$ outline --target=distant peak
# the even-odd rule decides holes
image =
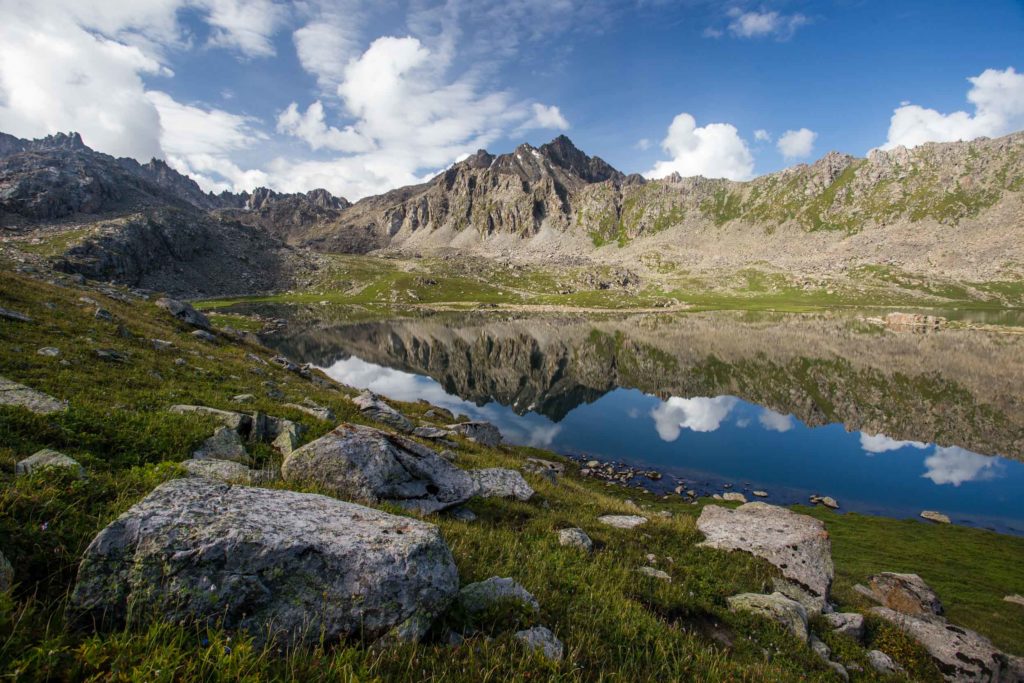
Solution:
[[[575,146],[567,136],[563,134],[539,148],[539,152],[553,164],[573,173],[588,182],[599,182],[613,178],[623,178],[622,174],[598,157],[590,157]]]

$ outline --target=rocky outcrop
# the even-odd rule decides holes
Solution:
[[[454,466],[433,451],[412,440],[369,427],[347,424],[342,424],[330,433],[290,453],[282,464],[282,475],[286,481],[316,485],[333,495],[372,503],[385,501],[425,513],[434,512],[459,505],[467,501],[479,488],[468,473]]]
[[[203,478],[187,478],[164,483],[102,531],[87,548],[69,606],[79,621],[113,628],[135,620],[219,622],[227,629],[245,631],[260,641],[271,639],[290,645],[302,642],[332,642],[351,637],[377,638],[412,621],[424,625],[448,606],[458,590],[458,574],[450,551],[434,525],[317,495],[219,484]]]
[[[701,545],[707,547],[748,552],[767,561],[780,569],[783,579],[777,582],[776,590],[798,601],[814,612],[826,611],[834,570],[829,536],[822,521],[777,506],[756,502],[742,505],[734,510],[715,505],[705,506],[697,522],[697,527],[707,538]]]

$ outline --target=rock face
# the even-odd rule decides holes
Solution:
[[[936,593],[917,574],[902,574],[885,572],[869,577],[869,587],[876,599],[884,606],[899,612],[912,615],[943,615],[943,607]]]
[[[496,447],[501,443],[502,439],[500,431],[494,426],[488,422],[476,421],[453,424],[449,428],[457,434],[461,434],[474,441],[488,447]]]
[[[337,496],[370,502],[388,501],[410,509],[428,513],[456,506],[467,501],[477,491],[477,485],[469,474],[446,461],[433,451],[411,440],[370,427],[342,424],[330,433],[290,453],[282,464],[282,475],[287,481],[315,484]]]
[[[102,531],[87,548],[69,606],[79,619],[116,627],[136,617],[156,617],[168,621],[195,620],[201,623],[222,619],[225,627],[251,632],[259,641],[269,637],[291,643],[316,641],[322,636],[328,643],[350,637],[376,638],[414,618],[438,615],[458,592],[458,574],[450,551],[435,526],[322,496],[219,484],[199,477],[166,482]]]
[[[411,432],[415,426],[403,415],[388,404],[379,396],[369,391],[365,391],[352,400],[363,414],[379,422],[386,424],[404,432]]]
[[[769,595],[750,593],[735,595],[727,599],[730,610],[754,613],[773,619],[781,624],[798,638],[806,642],[809,636],[807,612],[803,605],[781,593],[777,592]]]
[[[509,498],[521,501],[529,501],[535,493],[522,475],[518,471],[502,468],[471,470],[469,473],[475,485],[474,495],[486,498],[494,497]]]
[[[976,632],[949,624],[945,619],[935,616],[902,614],[885,606],[871,609],[874,614],[893,623],[921,644],[925,648],[948,681],[983,681],[997,683],[1017,683],[1024,680],[1024,660],[1003,653],[994,647],[991,642]]]
[[[0,405],[19,406],[39,415],[48,415],[67,410],[67,404],[43,393],[0,376]]]
[[[539,652],[547,659],[551,661],[562,661],[564,654],[564,645],[549,629],[543,626],[536,626],[529,629],[516,632],[513,637],[531,649]]]
[[[784,508],[754,501],[732,510],[714,505],[705,506],[696,526],[706,537],[703,546],[728,550],[741,550],[762,558],[779,568],[786,580],[777,586],[777,590],[799,601],[811,610],[819,612],[826,608],[834,573],[829,536],[822,522],[806,515],[801,515]]]
[[[29,457],[18,462],[15,469],[16,476],[24,476],[48,468],[62,468],[72,470],[80,477],[84,475],[84,468],[74,459],[57,451],[49,449],[42,449]]]

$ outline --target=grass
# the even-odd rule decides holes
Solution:
[[[0,272],[2,306],[31,315],[32,324],[0,320],[0,365],[5,376],[69,401],[68,412],[43,418],[17,408],[0,407],[0,549],[16,569],[16,587],[0,599],[0,676],[10,680],[221,681],[303,680],[600,681],[685,680],[726,681],[837,680],[820,660],[773,623],[727,611],[724,598],[739,591],[766,591],[776,570],[750,556],[699,548],[695,520],[701,508],[579,478],[573,465],[558,484],[527,474],[539,496],[529,503],[499,500],[471,502],[479,520],[470,523],[434,516],[452,550],[464,583],[496,575],[513,577],[535,594],[543,608],[537,617],[505,612],[478,624],[483,632],[452,648],[439,628],[422,644],[373,648],[356,641],[282,651],[256,647],[245,636],[210,625],[172,624],[155,619],[146,626],[99,633],[77,630],[67,624],[64,609],[83,550],[96,533],[160,482],[181,473],[177,465],[214,429],[208,418],[167,413],[169,405],[189,402],[236,410],[230,396],[251,392],[257,399],[244,407],[295,420],[306,426],[305,440],[316,438],[333,425],[281,406],[307,397],[334,410],[339,420],[365,422],[347,399],[352,390],[326,381],[313,383],[272,364],[252,360],[249,354],[268,359],[272,352],[219,337],[215,345],[193,338],[187,329],[145,300],[122,301],[71,285],[53,286],[8,271]],[[955,621],[977,629],[1018,655],[1024,642],[1024,609],[1000,601],[1004,594],[1023,591],[1024,540],[981,531],[811,510],[824,519],[834,537],[838,600],[859,608],[848,587],[878,569],[919,571],[937,590]],[[868,646],[884,649],[905,665],[914,680],[937,680],[937,672],[914,644],[883,624],[872,622]],[[498,624],[548,625],[567,644],[566,660],[554,665],[526,652]],[[52,471],[14,479],[13,463],[44,446],[62,450],[82,462],[89,474],[81,480]],[[519,466],[527,455],[558,459],[548,452],[516,447],[486,448],[460,439],[457,464],[464,467]],[[600,514],[632,511],[627,495],[647,509],[652,521],[635,532],[603,527],[595,521]],[[556,529],[581,525],[596,542],[591,556],[557,545]],[[865,662],[865,647],[824,635],[848,662]],[[668,584],[636,574],[649,552],[673,580]],[[115,315],[113,323],[95,319],[81,296],[92,297]],[[127,363],[108,363],[95,355],[98,348],[113,348],[129,356]],[[399,405],[410,418],[427,422],[425,404]],[[593,342],[613,354],[620,340],[601,337]],[[279,458],[267,448],[253,451],[269,467]],[[384,281],[409,275],[391,267],[378,274]],[[42,345],[60,348],[55,359],[34,353]],[[155,350],[152,338],[172,341],[173,349]],[[660,509],[673,514],[667,520],[652,514]],[[279,390],[285,398],[272,399],[267,389]],[[879,680],[865,671],[854,680]]]

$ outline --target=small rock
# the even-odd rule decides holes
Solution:
[[[601,463],[597,460],[590,460],[585,464],[586,468],[593,469],[600,467]]]
[[[51,449],[44,448],[16,463],[15,470],[16,476],[25,476],[46,468],[65,468],[75,470],[80,478],[84,475],[84,468],[75,460],[69,456]]]
[[[464,436],[482,445],[490,447],[496,447],[502,442],[502,436],[499,430],[493,425],[487,422],[481,421],[471,421],[450,425],[451,431]]]
[[[0,405],[19,406],[39,415],[48,415],[66,410],[67,404],[39,391],[0,376]]]
[[[198,312],[189,304],[176,300],[168,298],[161,298],[156,301],[156,306],[166,310],[176,318],[189,325],[207,330],[211,327],[208,319],[202,314]]]
[[[484,611],[499,603],[507,601],[513,601],[521,603],[535,613],[539,612],[540,608],[539,604],[533,595],[517,582],[511,578],[491,577],[486,580],[469,584],[465,586],[460,590],[456,601],[458,606],[468,614],[473,615]]]
[[[752,492],[752,495],[756,497],[763,498],[768,497],[769,494],[767,492],[760,490],[756,490]]]
[[[413,428],[412,435],[420,438],[424,438],[433,440],[442,439],[447,437],[451,434],[446,430],[430,426],[421,426],[414,429]]]
[[[803,605],[778,592],[768,595],[749,593],[741,594],[726,598],[730,610],[755,613],[768,617],[780,623],[798,638],[806,642],[809,638],[807,612]]]
[[[920,513],[920,517],[929,521],[942,524],[951,524],[951,519],[946,515],[940,512],[927,510]]]
[[[835,612],[823,614],[824,618],[831,627],[834,632],[848,636],[858,641],[862,639],[865,631],[864,626],[864,616],[858,613],[842,613]]]
[[[872,668],[877,672],[884,675],[890,675],[898,673],[902,669],[886,654],[879,650],[872,650],[867,653],[868,661]]]
[[[820,504],[831,509],[837,509],[840,507],[838,502],[833,498],[829,496],[824,496],[819,499]]]
[[[196,405],[178,404],[170,407],[169,412],[182,415],[195,414],[212,417],[225,426],[236,431],[241,435],[248,434],[252,426],[252,418],[247,414]]]
[[[1007,595],[1002,599],[1006,602],[1012,603],[1024,606],[1024,596],[1017,594]]]
[[[331,422],[335,422],[335,414],[331,409],[320,406],[306,399],[303,404],[287,403],[283,406],[303,412],[316,418],[323,421]]]
[[[384,401],[381,397],[367,390],[362,393],[352,400],[363,414],[377,421],[391,426],[403,432],[410,432],[415,428],[411,421]]]
[[[559,540],[560,546],[574,547],[589,553],[593,550],[593,543],[589,536],[580,528],[567,528],[558,531]]]
[[[108,321],[113,321],[113,314],[109,311],[105,309],[101,308],[97,308],[94,314],[94,317],[99,320]]]
[[[214,459],[200,460],[191,458],[180,463],[190,476],[203,477],[228,483],[240,483],[249,484],[252,478],[248,467],[238,462]]]
[[[241,463],[247,466],[250,462],[250,457],[243,444],[239,435],[235,430],[225,426],[219,426],[213,435],[203,442],[199,449],[193,453],[193,458],[197,460],[220,460]]]
[[[488,468],[484,469],[472,470],[468,472],[475,485],[474,495],[486,498],[498,497],[503,498],[510,498],[521,501],[528,501],[536,493],[520,473],[514,470],[502,468]]]
[[[129,359],[127,355],[114,349],[104,348],[95,350],[96,356],[103,360],[110,362],[123,363],[127,363]]]
[[[55,347],[43,347],[37,350],[37,354],[40,355],[50,357],[55,357],[60,354],[60,350]]]
[[[0,317],[8,320],[27,323],[33,321],[30,317],[24,314],[6,308],[0,307]]]
[[[622,529],[632,529],[648,522],[647,517],[632,515],[605,515],[598,517],[598,521],[606,525]]]
[[[727,492],[722,495],[722,499],[726,501],[745,503],[748,502],[744,494],[737,492]]]
[[[879,603],[898,612],[914,615],[943,615],[943,607],[937,595],[919,575],[884,572],[869,577],[869,587]]]
[[[202,329],[198,329],[191,332],[191,336],[206,342],[211,343],[215,343],[217,339],[215,335],[207,331]]]
[[[232,401],[236,403],[250,403],[256,400],[254,394],[240,394],[232,397]]]
[[[635,570],[639,573],[649,577],[665,581],[671,582],[671,577],[668,573],[650,566],[643,566]]]
[[[160,339],[154,339],[150,339],[150,343],[155,350],[160,351],[169,349],[173,347],[173,343],[169,341]]]
[[[562,642],[556,638],[550,630],[543,626],[536,626],[529,629],[516,632],[513,636],[528,647],[539,652],[547,659],[551,661],[561,661],[564,655],[564,647]]]
[[[471,510],[465,507],[460,506],[449,511],[449,515],[454,519],[465,522],[473,522],[479,517]]]
[[[823,661],[828,662],[830,661],[832,652],[830,648],[814,634],[810,634],[809,639],[809,645],[811,650],[820,657]]]

